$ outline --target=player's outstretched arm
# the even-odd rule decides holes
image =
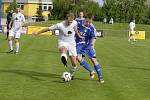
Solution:
[[[49,28],[44,28],[44,29],[37,31],[32,32],[33,35],[38,35],[43,33],[49,31]]]

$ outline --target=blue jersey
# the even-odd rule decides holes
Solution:
[[[95,36],[96,39],[97,33],[96,29],[92,23],[90,23],[89,27],[90,27],[92,31],[93,29]]]
[[[84,38],[84,40],[80,38],[77,36],[76,37],[76,41],[77,45],[76,50],[77,48],[77,54],[79,54],[86,55],[84,54],[88,55],[89,58],[95,58],[96,57],[96,53],[94,48],[91,46],[92,40],[94,38],[95,38],[94,30],[92,26],[88,25],[89,26],[83,26],[82,24],[82,27],[80,27],[79,31]]]
[[[79,29],[79,31],[82,37],[83,35],[84,39],[82,39],[77,36],[76,37],[76,43],[78,44],[80,44],[83,43],[81,44],[85,43],[83,44],[87,46],[87,47],[91,46],[92,41],[93,37],[94,39],[95,37],[94,31],[90,25],[86,26],[82,25]]]
[[[84,23],[85,18],[80,19],[82,18],[78,18],[74,19],[77,21],[78,30]]]

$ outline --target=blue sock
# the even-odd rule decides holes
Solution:
[[[87,60],[81,59],[80,64],[82,66],[87,70],[90,72],[93,72],[93,70],[88,64],[86,61]]]
[[[102,76],[100,68],[100,64],[95,64],[94,66],[96,70],[98,77],[99,81],[102,77]]]

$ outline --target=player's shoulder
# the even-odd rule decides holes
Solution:
[[[133,24],[134,22],[131,21],[129,24]]]
[[[19,15],[24,16],[24,14],[20,13],[19,14]]]
[[[93,24],[89,24],[88,28],[90,28],[90,30],[94,30],[95,28]]]
[[[56,24],[53,24],[58,27],[63,27],[65,25],[65,21],[61,21],[63,22],[60,22]]]
[[[77,21],[80,19],[78,17],[74,19]]]
[[[82,27],[89,31],[91,31],[91,30],[90,26],[88,26],[82,25]]]
[[[76,20],[73,20],[72,24],[73,23],[77,24],[77,21]]]
[[[12,16],[16,15],[15,11],[13,14],[12,12]]]
[[[58,22],[57,24],[64,24],[66,22],[64,21],[60,21],[62,22]]]
[[[74,25],[77,26],[77,22],[78,21],[74,20],[72,22],[73,27]]]

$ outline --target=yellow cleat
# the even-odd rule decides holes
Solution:
[[[95,77],[95,72],[94,71],[90,73],[90,77],[93,78]]]

